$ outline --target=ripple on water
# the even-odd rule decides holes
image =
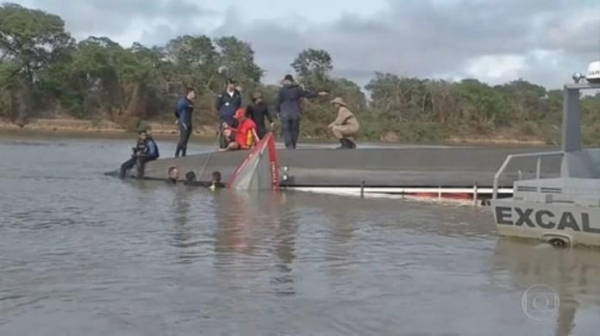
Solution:
[[[365,335],[396,334],[467,335],[551,334],[556,324],[568,324],[569,316],[577,316],[571,327],[577,335],[593,333],[599,298],[597,252],[542,250],[530,245],[496,238],[490,210],[399,201],[358,199],[288,192],[277,195],[216,192],[135,181],[122,181],[101,175],[128,157],[131,141],[76,140],[42,141],[40,146],[14,144],[0,146],[0,156],[12,159],[0,161],[0,187],[11,192],[0,193],[0,327],[0,335],[196,335],[200,333],[211,335]],[[522,292],[534,283],[545,283],[559,291],[565,303],[561,316],[546,324],[533,323],[520,308]],[[169,153],[176,144],[160,140],[161,152]],[[189,152],[203,151],[207,148],[194,143]]]

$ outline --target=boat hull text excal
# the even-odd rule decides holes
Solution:
[[[580,90],[600,90],[600,62],[591,63],[586,77],[579,74],[574,74],[575,83],[564,85],[562,140],[562,149],[558,151],[509,155],[495,176],[494,189],[498,188],[498,180],[504,173],[513,160],[534,160],[536,167],[535,178],[518,180],[513,183],[513,197],[498,199],[495,191],[491,203],[498,234],[504,236],[539,239],[561,246],[583,244],[582,245],[600,246],[600,148],[582,149],[581,144],[580,106]],[[541,175],[543,160],[561,158],[561,164],[557,176],[547,177]],[[585,78],[587,82],[580,82]]]

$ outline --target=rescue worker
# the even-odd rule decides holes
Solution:
[[[340,149],[351,149],[356,148],[356,144],[347,137],[349,137],[357,135],[360,127],[358,120],[350,110],[344,100],[340,97],[336,97],[331,102],[331,103],[337,111],[337,118],[327,127],[331,129],[333,134],[341,143]]]
[[[224,150],[229,150],[227,151],[242,149],[248,149],[252,147],[261,140],[260,139],[256,131],[256,126],[254,122],[250,119],[246,117],[246,113],[245,109],[238,109],[233,117],[237,120],[238,128],[228,127],[225,123],[223,126],[225,129],[225,136],[229,136],[230,131],[234,137],[234,141],[230,142]]]
[[[227,145],[223,136],[223,124],[226,124],[231,127],[237,127],[235,118],[234,117],[235,113],[242,105],[242,99],[240,91],[237,88],[235,79],[228,79],[225,91],[218,95],[215,102],[215,107],[218,114],[218,118],[220,127],[219,133],[220,139],[219,138],[220,148],[225,148]]]
[[[294,80],[292,75],[287,74],[282,81],[283,86],[278,93],[275,104],[275,110],[280,119],[281,127],[281,132],[287,149],[295,149],[299,135],[300,129],[300,122],[301,98],[314,98],[318,96],[325,96],[329,94],[326,92],[315,92],[307,91],[300,87]]]
[[[253,93],[252,103],[246,107],[246,116],[254,122],[256,126],[256,131],[260,139],[264,137],[267,131],[267,128],[265,124],[265,117],[268,121],[270,130],[273,128],[273,119],[269,112],[268,106],[263,102],[263,95],[259,92]]]
[[[166,182],[169,184],[176,184],[179,178],[179,172],[177,167],[173,166],[172,166],[168,168],[168,177]]]
[[[188,88],[186,92],[186,96],[179,99],[176,106],[175,112],[176,122],[179,126],[180,134],[180,138],[176,148],[175,157],[179,157],[180,153],[184,157],[186,156],[187,144],[192,133],[192,115],[194,106],[193,101],[195,98],[195,90],[192,88]]]
[[[137,178],[142,178],[144,174],[144,167],[146,163],[155,160],[159,157],[159,152],[157,144],[147,130],[140,130],[138,133],[138,140],[136,146],[132,148],[133,153],[130,159],[122,164],[120,170],[119,178],[125,178],[128,171],[137,165]]]
[[[186,181],[184,184],[188,186],[197,186],[206,187],[212,190],[218,189],[225,188],[225,185],[221,181],[221,173],[218,171],[212,171],[212,177],[210,182],[201,181],[197,181],[195,173],[189,171],[186,175]]]

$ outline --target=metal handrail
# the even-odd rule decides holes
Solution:
[[[541,174],[541,158],[544,157],[551,156],[564,155],[564,151],[552,151],[550,152],[542,152],[530,153],[512,154],[508,155],[504,162],[500,168],[497,172],[494,177],[493,186],[493,190],[492,199],[497,199],[498,187],[498,181],[501,175],[503,174],[511,160],[514,158],[537,157],[536,166],[536,179],[539,179]]]

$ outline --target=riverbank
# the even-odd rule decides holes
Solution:
[[[30,134],[50,135],[76,137],[126,138],[132,137],[132,132],[117,123],[105,120],[98,121],[63,118],[53,119],[36,119],[21,127],[5,120],[0,120],[0,135],[16,136]],[[533,137],[520,137],[513,134],[497,134],[492,136],[486,135],[465,137],[461,136],[453,136],[438,144],[459,145],[477,145],[500,146],[512,145],[527,146],[542,146],[547,145],[544,140]],[[147,122],[146,124],[152,131],[153,136],[165,139],[176,138],[180,135],[176,124],[156,122]],[[200,140],[214,139],[216,135],[215,127],[203,125],[195,128],[193,138]],[[392,144],[399,143],[397,135],[388,133],[383,135],[377,140],[368,141]],[[330,139],[309,138],[310,141],[330,142]]]

